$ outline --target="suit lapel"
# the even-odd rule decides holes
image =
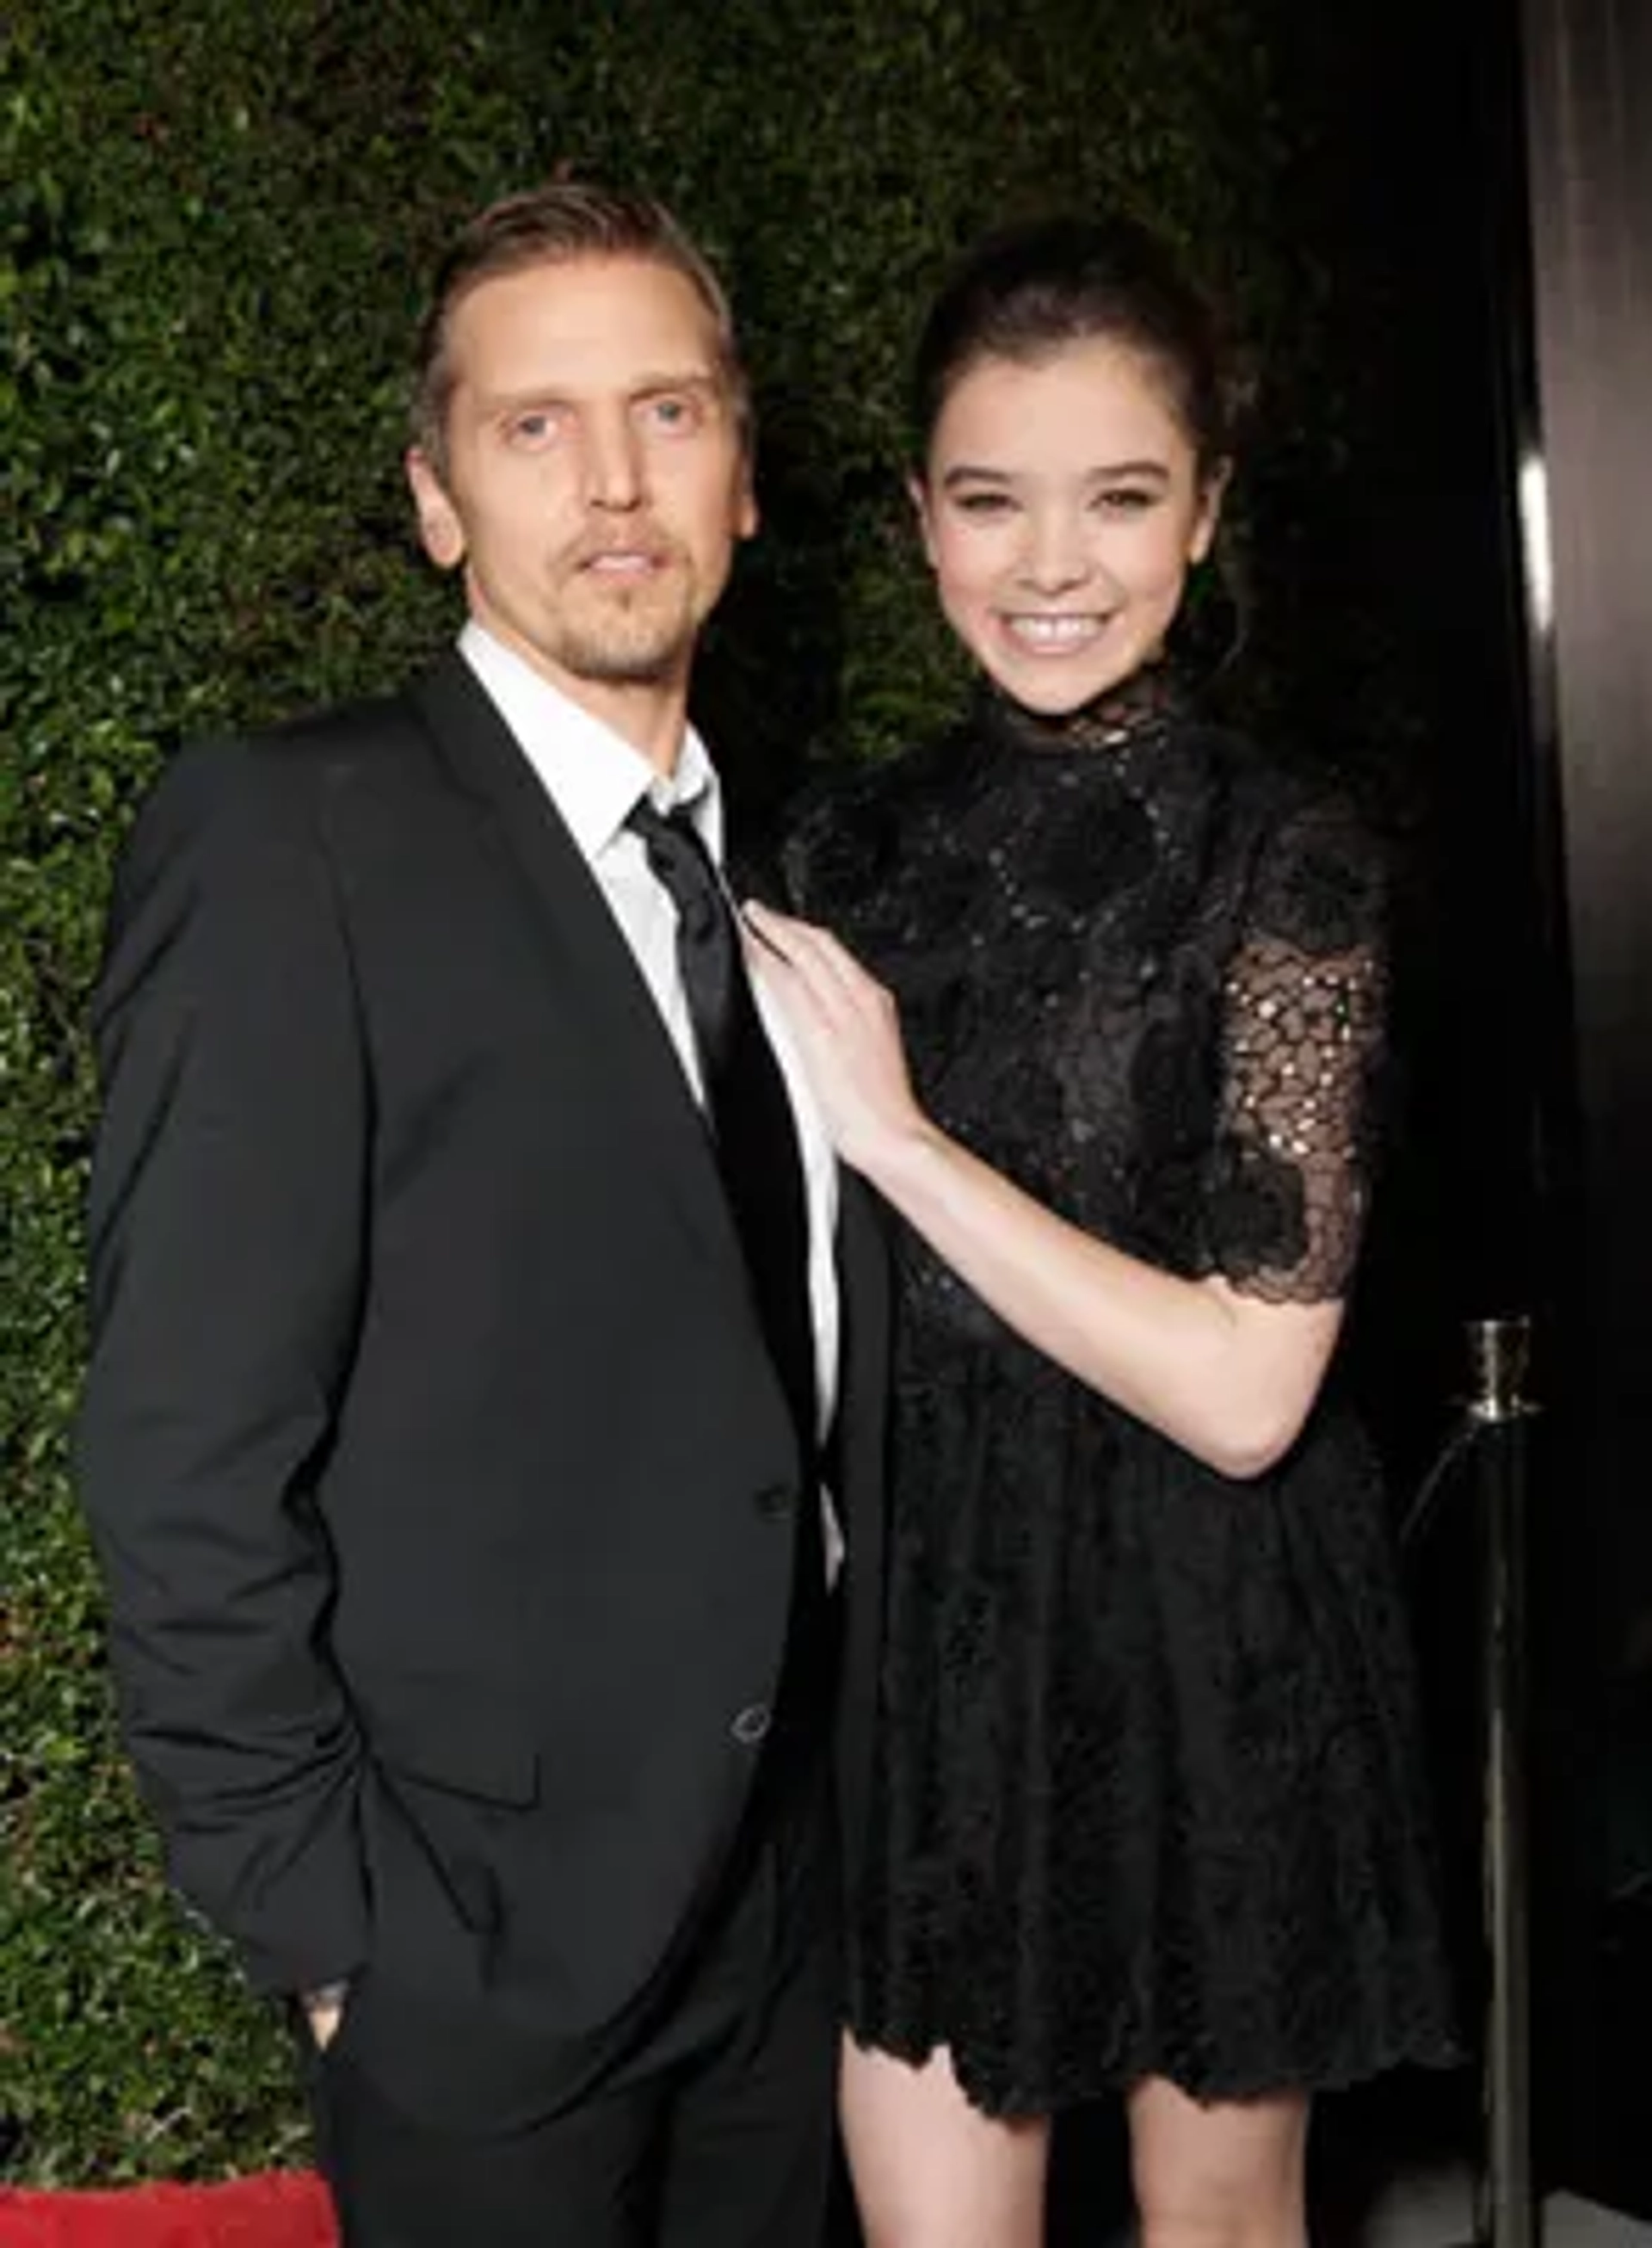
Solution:
[[[543,942],[559,1017],[573,1016],[583,1026],[594,1084],[604,1084],[637,1131],[645,1153],[639,1194],[652,1186],[666,1194],[700,1252],[741,1273],[741,1254],[705,1126],[652,994],[592,874],[551,800],[493,703],[462,660],[449,655],[414,689],[413,699],[449,771],[470,801],[486,846],[520,888]]]

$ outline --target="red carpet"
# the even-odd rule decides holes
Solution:
[[[157,2185],[112,2192],[36,2193],[0,2189],[0,2248],[337,2248],[338,2239],[326,2196],[317,2179],[305,2173],[271,2173],[222,2185],[205,2187]]]

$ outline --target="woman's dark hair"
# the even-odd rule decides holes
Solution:
[[[1156,235],[1129,218],[1062,216],[1027,222],[993,235],[968,252],[943,287],[922,330],[914,362],[911,403],[918,464],[921,469],[949,393],[971,368],[987,358],[1035,362],[1069,343],[1101,338],[1117,340],[1154,363],[1207,479],[1233,456],[1242,402],[1241,384],[1215,312]]]

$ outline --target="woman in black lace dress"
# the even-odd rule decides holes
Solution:
[[[753,909],[768,975],[792,1018],[841,1151],[898,1212],[900,1283],[891,1568],[870,1873],[855,1906],[844,2127],[872,2248],[1027,2248],[1040,2238],[1049,2116],[1110,2087],[1125,2093],[1147,2248],[1282,2248],[1300,2241],[1308,2094],[1405,2060],[1451,2058],[1404,1626],[1375,1465],[1331,1366],[1367,1198],[1369,1079],[1382,1044],[1383,968],[1378,873],[1354,819],[1190,707],[1164,655],[1189,571],[1209,550],[1230,465],[1227,391],[1208,315],[1149,236],[1074,221],[1001,236],[970,259],[931,315],[916,370],[922,451],[913,496],[945,613],[985,674],[974,714],[946,739],[840,789],[802,825],[790,859],[805,923]]]

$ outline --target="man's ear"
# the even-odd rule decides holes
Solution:
[[[736,496],[734,524],[734,536],[740,541],[748,540],[755,535],[760,526],[760,516],[751,463],[747,459],[740,472],[741,479]]]
[[[452,570],[463,561],[467,544],[461,519],[435,468],[421,449],[414,445],[405,454],[404,469],[415,505],[420,539],[427,556],[439,569]]]
[[[933,538],[930,497],[927,487],[921,477],[915,473],[909,475],[906,481],[908,495],[913,507],[925,555],[932,568],[935,566],[936,559]]]

